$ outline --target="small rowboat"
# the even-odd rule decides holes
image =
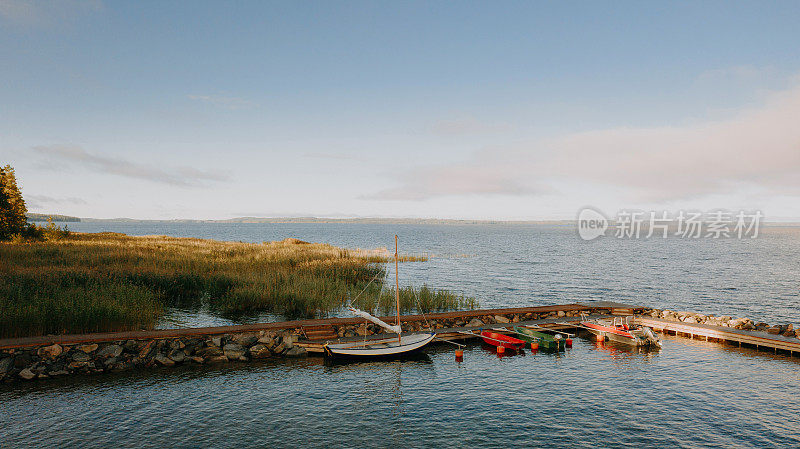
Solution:
[[[533,330],[532,329],[520,326],[515,326],[514,330],[520,337],[522,339],[528,342],[539,342],[539,349],[546,351],[561,351],[565,350],[565,340],[559,334],[553,335]]]
[[[481,332],[481,336],[486,343],[495,346],[516,350],[524,346],[525,345],[525,341],[503,334],[486,330]]]
[[[638,347],[652,347],[657,348],[661,347],[661,341],[653,332],[651,328],[642,326],[632,325],[629,322],[629,318],[616,317],[612,320],[581,321],[581,326],[597,336],[602,341],[609,340]]]

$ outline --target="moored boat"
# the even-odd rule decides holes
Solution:
[[[397,356],[402,355],[419,349],[431,342],[437,336],[434,332],[406,335],[402,335],[402,329],[400,323],[400,308],[398,266],[397,234],[395,237],[395,288],[397,313],[396,318],[396,325],[390,325],[382,320],[366,312],[351,307],[350,310],[354,315],[362,317],[366,320],[375,323],[387,331],[398,334],[396,338],[365,339],[361,341],[355,341],[339,343],[327,343],[323,346],[326,356],[341,356],[359,358]]]
[[[495,346],[516,350],[522,348],[526,342],[522,340],[500,333],[494,332],[487,330],[482,330],[481,335],[485,343]]]
[[[634,325],[629,324],[628,318],[616,317],[612,320],[607,320],[581,321],[581,327],[604,340],[608,340],[639,347],[661,347],[661,341],[649,327]]]
[[[547,333],[541,332],[522,326],[515,326],[514,331],[518,334],[520,338],[528,342],[539,342],[539,350],[550,351],[561,351],[565,350],[565,339],[562,338],[560,334],[551,335]]]

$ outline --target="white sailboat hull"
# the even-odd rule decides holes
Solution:
[[[366,344],[362,342],[357,341],[345,343],[327,344],[324,346],[327,354],[332,355],[360,357],[369,357],[398,355],[414,351],[421,348],[431,342],[435,337],[435,333],[428,333],[424,334],[403,335],[398,342],[398,338],[387,338],[376,340],[367,340]]]

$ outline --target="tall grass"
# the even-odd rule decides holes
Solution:
[[[270,312],[290,318],[322,316],[341,309],[351,297],[374,302],[370,305],[365,302],[361,308],[381,311],[394,310],[394,291],[381,291],[387,253],[355,252],[323,244],[310,244],[293,239],[259,244],[155,236],[135,237],[112,233],[86,234],[74,233],[57,241],[0,244],[0,337],[152,328],[168,307],[198,308],[204,306],[223,316]],[[405,310],[444,310],[475,306],[474,301],[442,291],[434,291],[424,287],[415,295],[409,288],[401,289],[401,307]],[[400,260],[421,260],[415,257]]]

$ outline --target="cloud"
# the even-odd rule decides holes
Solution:
[[[480,194],[529,194],[546,191],[547,182],[558,185],[575,184],[613,187],[630,193],[631,199],[643,201],[664,201],[688,199],[716,194],[728,194],[754,188],[780,193],[800,194],[800,86],[771,93],[760,107],[740,111],[731,118],[670,127],[627,128],[623,127],[571,134],[547,140],[533,141],[511,147],[487,149],[475,153],[472,158],[456,166],[419,167],[397,176],[398,186],[378,193],[374,198],[416,200],[449,195]],[[537,180],[542,184],[537,186],[530,180]]]
[[[361,199],[404,200],[419,201],[441,196],[460,195],[530,195],[545,192],[545,188],[524,183],[505,174],[505,168],[499,166],[489,167],[478,164],[468,164],[444,167],[422,168],[409,170],[401,174],[399,178],[400,183],[398,187],[384,190],[372,195],[365,195]]]
[[[234,110],[250,107],[256,104],[243,98],[220,95],[187,95],[187,98],[216,106]]]
[[[76,197],[63,197],[59,198],[43,195],[35,195],[25,194],[24,197],[26,204],[29,209],[38,209],[46,207],[46,205],[53,205],[57,206],[64,205],[84,205],[88,203],[84,200]]]
[[[103,3],[99,0],[63,0],[54,2],[41,0],[0,0],[0,19],[8,23],[23,26],[45,26],[60,22],[65,22],[82,15],[103,10]]]
[[[168,168],[162,168],[140,163],[133,162],[120,158],[97,155],[90,153],[79,147],[59,145],[33,147],[33,151],[47,159],[48,165],[59,163],[78,166],[91,171],[137,179],[142,179],[154,182],[178,186],[200,186],[209,181],[225,181],[229,179],[228,175],[215,171],[206,171],[186,166],[180,166]]]

